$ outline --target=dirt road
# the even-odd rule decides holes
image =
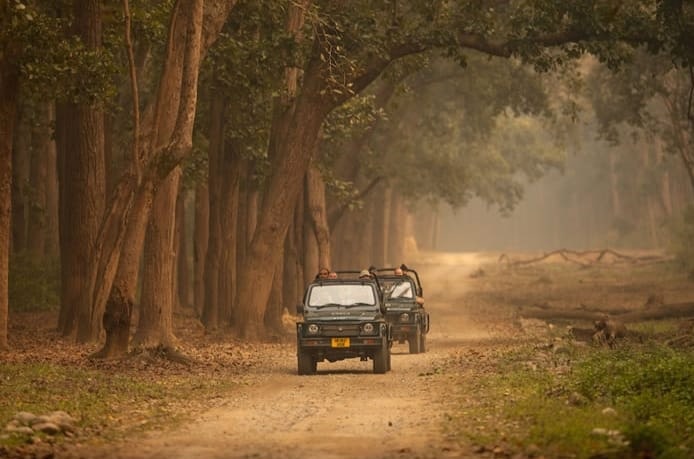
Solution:
[[[464,457],[469,450],[446,438],[441,427],[448,409],[447,396],[453,389],[454,380],[441,369],[453,353],[490,337],[488,331],[477,329],[466,313],[460,299],[470,272],[478,266],[479,260],[470,257],[452,256],[430,265],[425,259],[417,268],[423,280],[426,305],[431,315],[432,327],[428,339],[428,352],[415,355],[407,353],[407,344],[394,344],[391,371],[384,375],[372,374],[372,363],[352,359],[334,363],[319,363],[317,376],[296,376],[295,345],[287,344],[278,352],[268,353],[265,364],[245,376],[243,388],[229,398],[218,400],[211,409],[192,423],[171,433],[158,433],[134,444],[127,444],[108,452],[108,457],[129,458],[421,458]]]

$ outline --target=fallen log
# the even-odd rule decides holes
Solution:
[[[540,307],[520,307],[518,311],[519,315],[525,318],[532,318],[546,320],[577,320],[593,322],[597,320],[601,320],[608,316],[617,318],[622,322],[637,322],[651,320],[658,320],[673,319],[694,316],[694,302],[677,303],[665,304],[661,306],[628,311],[620,311],[612,309],[608,312],[600,310],[572,309],[548,309],[545,304]]]

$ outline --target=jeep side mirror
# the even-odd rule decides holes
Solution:
[[[299,315],[303,314],[304,310],[303,304],[301,303],[300,303],[296,305],[296,311]]]

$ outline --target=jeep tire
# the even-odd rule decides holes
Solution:
[[[381,348],[376,351],[373,358],[373,373],[378,374],[385,374],[388,370],[389,365],[388,362],[390,355],[388,346],[385,342],[381,347]]]
[[[411,354],[417,354],[421,352],[421,338],[422,334],[419,326],[417,326],[416,331],[408,336],[409,352]]]
[[[317,363],[315,359],[311,355],[300,350],[297,355],[298,365],[298,375],[312,375],[316,373],[317,367]]]

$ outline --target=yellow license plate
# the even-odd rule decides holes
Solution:
[[[331,338],[331,347],[336,348],[341,348],[350,347],[350,338],[348,337],[342,337],[338,338]]]

